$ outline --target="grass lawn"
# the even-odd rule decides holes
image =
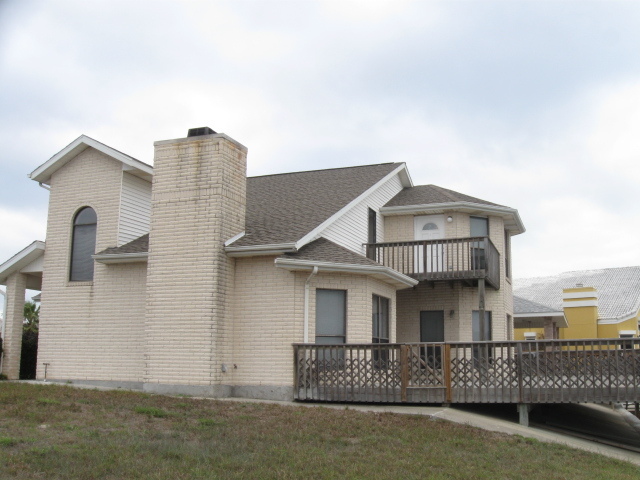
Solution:
[[[640,479],[640,468],[626,463],[557,445],[494,433],[419,416],[366,413],[319,408],[282,407],[277,405],[214,401],[117,391],[82,390],[63,386],[22,384],[0,381],[0,479],[208,479],[225,478],[260,479],[516,479]]]

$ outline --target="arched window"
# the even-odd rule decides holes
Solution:
[[[425,224],[422,229],[423,230],[427,231],[428,230],[438,230],[438,226],[434,223],[430,222],[426,224]]]
[[[94,260],[90,257],[95,253],[97,222],[97,217],[95,211],[89,207],[84,207],[76,215],[74,220],[71,255],[70,274],[69,281],[89,281],[93,280],[94,266]]]

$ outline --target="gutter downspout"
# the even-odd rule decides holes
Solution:
[[[317,274],[319,270],[318,266],[314,266],[311,273],[305,282],[304,303],[304,310],[303,343],[309,343],[309,296],[310,282],[313,277]]]
[[[50,191],[50,187],[49,187],[45,185],[41,182],[38,182],[38,185],[42,188],[48,191]]]

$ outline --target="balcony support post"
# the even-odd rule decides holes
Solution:
[[[485,311],[485,280],[486,279],[482,278],[478,280],[478,298],[479,304],[478,308],[479,312],[479,319],[480,325],[484,325]],[[488,340],[490,339],[482,338],[479,340]],[[481,332],[485,329],[481,328],[480,330]]]

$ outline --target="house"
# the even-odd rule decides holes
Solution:
[[[568,272],[553,276],[516,280],[514,288],[515,340],[536,339],[625,338],[638,336],[638,322],[640,322],[640,267],[613,268]]]
[[[294,378],[293,343],[325,344],[439,341],[505,340],[513,337],[510,238],[525,231],[517,210],[432,185],[414,186],[405,163],[389,163],[246,178],[247,148],[230,137],[206,128],[191,129],[187,137],[155,142],[154,167],[83,135],[32,172],[29,178],[50,189],[46,244],[36,241],[0,266],[0,284],[7,285],[7,312],[4,373],[14,379],[19,365],[21,309],[25,288],[42,290],[37,378],[133,388],[153,392],[282,399],[292,398]]]

